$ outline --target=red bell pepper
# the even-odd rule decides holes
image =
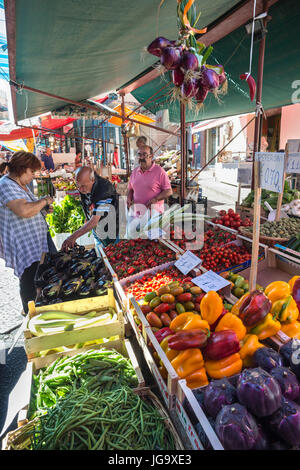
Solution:
[[[295,282],[293,286],[292,294],[293,298],[295,301],[297,305],[300,314],[300,276]]]
[[[168,345],[170,349],[181,351],[192,348],[200,348],[205,347],[209,333],[209,331],[205,331],[200,329],[196,330],[189,330],[181,331],[177,332],[171,336],[168,340]]]
[[[211,333],[208,339],[206,347],[203,350],[204,358],[212,360],[219,360],[226,357],[238,352],[240,349],[240,345],[239,340],[235,331],[229,329]]]
[[[162,328],[158,331],[155,334],[156,340],[157,338],[158,343],[162,343],[161,342],[164,338],[173,334],[173,332],[170,328],[166,327]]]
[[[271,311],[272,303],[265,294],[258,290],[253,292],[246,296],[240,307],[239,312],[239,316],[243,322],[246,327],[254,326],[263,320],[267,314]]]
[[[246,80],[248,84],[249,88],[250,100],[253,101],[256,91],[256,83],[254,78],[249,74],[241,74],[240,77],[241,80]]]

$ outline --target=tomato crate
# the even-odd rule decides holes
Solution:
[[[37,307],[33,304],[30,308],[27,317],[27,326],[24,332],[24,343],[27,356],[29,360],[33,359],[43,351],[54,349],[61,347],[67,347],[71,345],[117,336],[123,338],[124,334],[125,326],[123,313],[120,309],[114,297],[113,289],[108,289],[108,294],[103,296],[93,297],[45,306]],[[103,324],[96,326],[87,326],[68,331],[59,332],[55,332],[38,336],[33,335],[28,328],[28,321],[38,314],[50,311],[57,311],[71,313],[78,315],[83,315],[95,311],[100,313],[109,312],[113,315],[111,320],[104,321]]]
[[[129,253],[128,259],[124,259],[126,263],[126,267],[130,270],[133,269],[133,273],[124,274],[120,273],[115,267],[114,269],[114,264],[112,261],[112,257],[108,256],[106,253],[107,250],[100,246],[99,249],[99,253],[103,258],[106,265],[112,274],[114,278],[120,280],[130,276],[136,274],[140,273],[141,271],[134,272],[134,270],[138,269],[138,265],[134,268],[134,261]],[[153,243],[153,249],[161,247],[164,249],[168,249],[167,257],[168,257],[170,261],[176,260],[180,253],[174,245],[167,240],[159,239],[157,240],[142,240],[142,242],[145,241],[149,243]],[[134,242],[134,240],[126,240],[127,243]],[[114,249],[118,250],[118,244],[116,244]],[[122,244],[122,241],[118,242]],[[111,247],[109,245],[107,248]],[[161,259],[158,260],[161,262]],[[147,260],[148,266],[149,264]],[[155,261],[152,262],[155,263]]]
[[[24,371],[14,389],[12,390],[8,406],[14,410],[11,414],[17,416],[18,428],[28,422],[28,412],[32,395],[32,390],[33,376],[37,374],[40,370],[45,368],[54,363],[58,359],[64,357],[71,357],[84,352],[92,350],[99,350],[103,349],[117,351],[130,361],[135,371],[137,378],[137,389],[143,389],[145,386],[145,381],[141,369],[130,340],[120,338],[117,340],[103,344],[91,345],[80,349],[64,352],[52,354],[42,357],[37,357],[28,362]],[[22,396],[20,398],[20,392]]]

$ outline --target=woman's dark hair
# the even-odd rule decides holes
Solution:
[[[26,172],[27,169],[29,168],[34,171],[38,171],[41,167],[41,163],[39,159],[33,154],[29,152],[19,151],[14,153],[7,165],[9,172],[19,177]]]
[[[4,162],[0,164],[0,175],[3,175],[7,167],[7,162]]]

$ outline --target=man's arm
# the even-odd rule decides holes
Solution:
[[[127,196],[127,206],[128,208],[132,205],[133,201],[133,196],[134,192],[132,188],[131,187],[128,191]]]
[[[74,232],[63,242],[62,249],[65,250],[66,248],[70,248],[74,247],[76,240],[96,227],[101,217],[101,216],[97,215],[93,215],[89,221],[87,222],[80,228]]]
[[[157,203],[158,201],[163,200],[169,197],[173,194],[173,192],[172,188],[164,190],[159,194],[159,195],[155,197],[148,201],[147,205],[145,206],[149,207],[153,204]]]

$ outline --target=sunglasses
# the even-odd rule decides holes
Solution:
[[[139,152],[137,154],[140,158],[141,156],[146,157],[151,156],[153,155],[146,153],[148,152],[141,152],[143,153]]]

